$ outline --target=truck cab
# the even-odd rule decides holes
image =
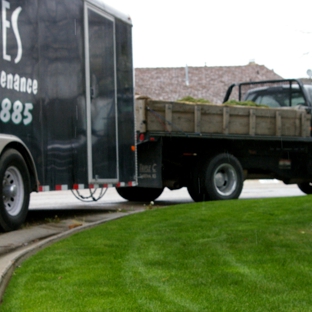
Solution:
[[[273,80],[267,81],[247,82],[232,84],[228,89],[224,100],[224,104],[234,97],[237,97],[240,102],[241,101],[252,102],[258,105],[262,105],[271,108],[281,108],[304,109],[309,114],[311,114],[312,106],[312,85],[308,83],[302,83],[302,81],[295,79],[287,79],[285,80]],[[297,185],[301,191],[307,194],[312,194],[312,183],[309,181],[298,181]],[[304,147],[305,153],[310,150],[309,143]],[[310,167],[310,160],[302,162],[307,162],[307,166]],[[312,136],[312,130],[309,134]]]
[[[298,108],[303,107],[310,108],[312,104],[312,85],[308,84],[303,84],[300,80],[292,79],[285,80],[272,80],[268,81],[246,82],[231,85],[228,90],[224,102],[228,101],[233,97],[238,97],[238,101],[251,101],[257,104],[275,108],[280,108],[287,107]]]
[[[287,107],[308,106],[308,103],[311,102],[312,96],[312,85],[303,85],[306,91],[307,96],[309,101],[306,101],[305,97],[300,89],[297,85],[293,86],[285,85],[280,86],[270,87],[265,87],[250,89],[246,94],[243,101],[251,101],[262,105],[266,105],[270,107],[278,108],[283,107]]]

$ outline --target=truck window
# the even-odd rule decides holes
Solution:
[[[291,104],[292,107],[299,105],[306,105],[303,95],[302,96],[301,92],[296,92],[294,93],[293,91],[292,95],[292,99]]]
[[[310,86],[306,86],[306,90],[308,91],[308,97],[310,98],[310,102],[312,99],[312,87]]]
[[[280,105],[272,96],[268,95],[263,95],[265,96],[259,96],[256,102],[258,104],[266,105],[270,107],[280,107]]]
[[[268,107],[279,107],[281,106],[277,100],[271,95],[266,95],[260,94],[252,93],[248,95],[245,100],[248,101],[252,101],[258,104],[270,106]]]
[[[260,90],[262,91],[255,91],[246,96],[246,100],[249,100],[254,102],[258,104],[266,105],[270,107],[276,107],[274,108],[283,107],[290,107],[288,106],[294,107],[298,105],[307,105],[301,92],[297,90],[293,90],[291,96],[291,102],[290,99],[289,89],[283,90],[278,89],[274,90],[271,89],[269,92],[265,90],[266,91]]]

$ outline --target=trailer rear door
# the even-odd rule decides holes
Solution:
[[[114,18],[89,4],[85,3],[85,44],[86,66],[86,90],[88,133],[88,171],[89,183],[111,183],[118,182],[119,178],[118,165],[118,147],[117,118],[116,75],[115,31],[115,23]]]

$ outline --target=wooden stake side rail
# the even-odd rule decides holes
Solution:
[[[288,108],[263,108],[239,106],[210,105],[204,104],[192,104],[175,102],[157,101],[151,100],[147,98],[139,97],[136,100],[136,127],[137,131],[144,132],[148,131],[155,132],[168,132],[173,134],[177,132],[190,133],[213,134],[236,135],[261,136],[290,137],[310,137],[311,115],[304,110]]]

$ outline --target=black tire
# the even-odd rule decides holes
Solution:
[[[308,195],[312,194],[312,183],[306,182],[305,183],[301,183],[297,184],[298,188],[304,193]]]
[[[240,196],[243,186],[243,170],[239,161],[234,156],[229,154],[224,153],[216,156],[207,161],[204,167],[204,173],[205,177],[204,186],[205,191],[208,195],[211,200],[221,200],[236,199]]]
[[[163,188],[153,188],[133,187],[118,187],[120,188],[116,188],[117,193],[123,198],[129,201],[144,202],[148,202],[153,201],[159,197],[162,193],[163,192]]]
[[[204,178],[202,172],[203,162],[199,161],[191,171],[187,187],[188,192],[190,196],[193,200],[195,202],[199,202],[208,201],[209,197],[207,193],[203,188],[204,182]]]
[[[30,197],[30,180],[27,166],[21,154],[12,148],[4,152],[0,159],[0,181],[2,181],[2,186],[0,189],[0,195],[2,199],[0,202],[0,229],[7,232],[18,229],[24,222],[27,216]]]

